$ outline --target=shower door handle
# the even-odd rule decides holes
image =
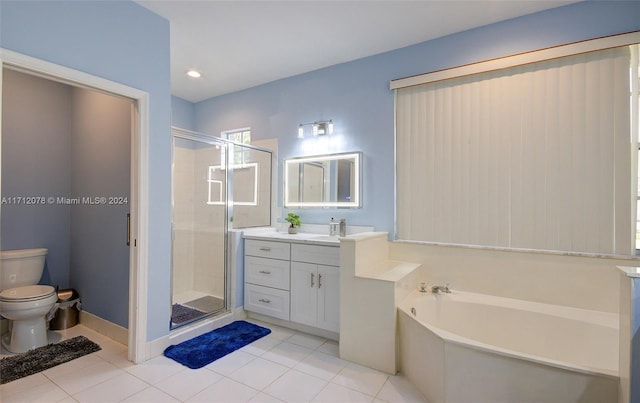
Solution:
[[[130,246],[131,233],[131,224],[130,213],[127,213],[127,228],[126,241],[126,245],[129,246]]]

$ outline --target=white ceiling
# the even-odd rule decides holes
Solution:
[[[173,95],[195,102],[321,68],[403,47],[464,30],[571,3],[576,1],[510,0],[434,1],[430,0],[406,1],[397,0],[387,1],[362,0],[356,1],[306,0],[291,1],[139,0],[139,4],[169,20],[171,29],[171,87]],[[203,73],[200,79],[189,79],[185,74],[192,67]]]

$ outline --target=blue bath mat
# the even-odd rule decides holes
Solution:
[[[171,345],[165,349],[164,355],[192,369],[197,369],[207,365],[216,360],[270,333],[270,329],[259,326],[243,321],[236,321],[228,325],[186,341],[176,345]]]

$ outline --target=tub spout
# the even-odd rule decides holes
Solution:
[[[431,288],[432,293],[437,293],[442,292],[447,293],[451,293],[448,284],[444,286],[437,286],[439,285],[433,286]]]

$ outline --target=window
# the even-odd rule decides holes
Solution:
[[[633,255],[637,188],[634,171],[638,165],[629,147],[637,147],[637,134],[630,139],[633,123],[629,110],[639,110],[629,99],[629,62],[633,53],[628,45],[533,62],[403,87],[396,87],[396,133],[397,239],[443,243],[614,255]]]
[[[222,137],[234,142],[242,144],[251,144],[251,128],[244,128],[242,129],[238,129],[226,131],[222,132]]]
[[[251,128],[243,128],[239,129],[224,131],[221,133],[222,137],[239,144],[251,144]],[[246,150],[241,147],[235,147],[231,146],[233,149],[233,161],[229,162],[236,164],[243,164],[248,160],[246,154],[247,150]],[[224,165],[225,157],[223,153],[223,161],[222,165]]]

